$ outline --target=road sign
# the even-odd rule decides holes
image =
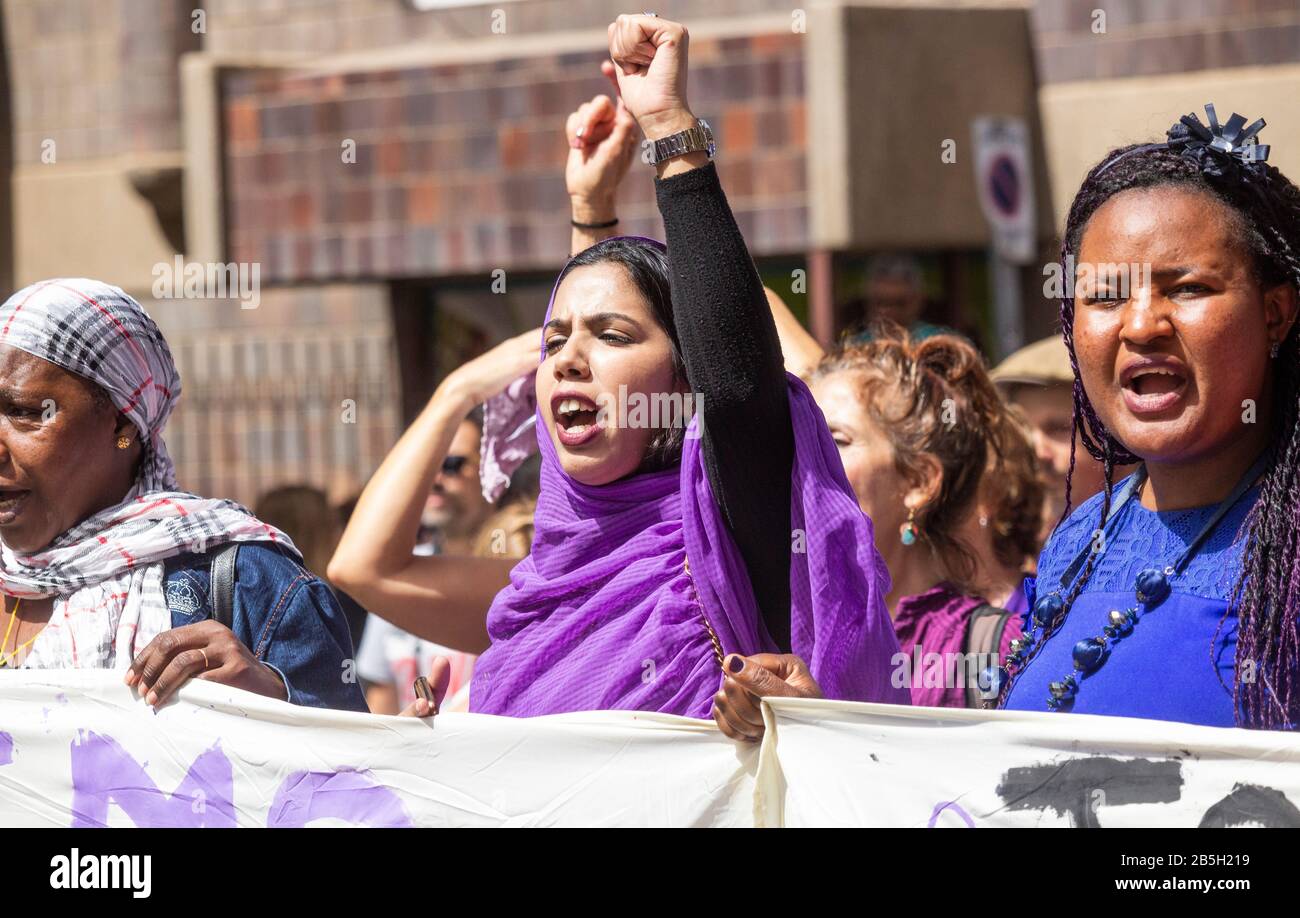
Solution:
[[[1023,118],[1008,116],[983,116],[973,120],[972,130],[977,188],[982,209],[992,229],[994,250],[1002,259],[1018,264],[1029,264],[1037,255],[1033,178],[1029,130]]]

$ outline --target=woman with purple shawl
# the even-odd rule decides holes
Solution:
[[[630,709],[713,718],[733,738],[755,740],[764,732],[758,697],[785,694],[907,704],[907,690],[892,685],[890,666],[898,647],[884,602],[890,579],[873,544],[871,522],[858,507],[825,423],[805,385],[782,370],[780,345],[759,278],[705,151],[659,157],[656,191],[669,245],[637,237],[610,238],[574,257],[558,278],[547,313],[539,367],[536,331],[520,336],[451,373],[368,485],[329,569],[329,576],[377,613],[428,639],[482,654],[471,686],[470,709],[479,713],[526,716],[595,709]],[[409,556],[417,514],[459,418],[530,370],[536,370],[536,437],[543,461],[533,551],[523,562]],[[695,136],[698,123],[685,104],[687,33],[677,24],[643,15],[621,17],[609,30],[622,104],[651,141]],[[413,713],[433,713],[436,703],[416,705]]]

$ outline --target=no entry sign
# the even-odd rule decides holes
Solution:
[[[992,231],[994,249],[1001,258],[1020,265],[1031,262],[1036,254],[1032,165],[1029,149],[1029,131],[1023,119],[1009,116],[983,116],[974,120],[972,127],[977,188],[982,209]]]

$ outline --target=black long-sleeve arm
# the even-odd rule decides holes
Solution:
[[[675,325],[692,389],[699,394],[706,470],[715,498],[744,560],[769,634],[783,650],[790,647],[790,526],[791,472],[794,448],[786,380],[780,344],[761,281],[721,187],[713,164],[656,183],[657,202],[665,224]]]

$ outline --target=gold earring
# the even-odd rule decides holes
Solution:
[[[129,437],[122,435],[117,438],[116,445],[119,450],[126,450],[130,445],[131,441]]]

